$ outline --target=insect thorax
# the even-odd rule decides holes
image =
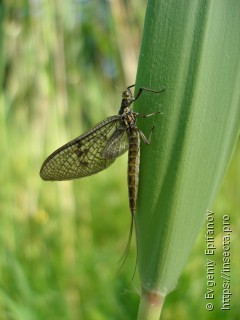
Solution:
[[[124,113],[122,115],[122,121],[127,128],[131,128],[131,127],[136,125],[136,113],[132,112],[133,111],[129,108],[125,108]]]

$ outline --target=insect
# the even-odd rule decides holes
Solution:
[[[136,84],[127,87],[123,92],[121,106],[118,115],[111,116],[102,121],[75,139],[62,146],[51,154],[43,163],[40,171],[40,175],[43,180],[50,180],[52,181],[76,179],[95,174],[109,167],[115,160],[115,159],[123,154],[128,150],[128,184],[129,202],[132,218],[130,234],[128,244],[131,240],[132,230],[137,198],[139,177],[140,151],[140,137],[146,144],[150,144],[151,136],[153,128],[152,128],[148,139],[137,126],[136,121],[138,117],[142,117],[146,118],[160,113],[160,111],[144,115],[133,111],[130,105],[139,98],[143,91],[148,91],[154,93],[162,93],[166,88],[157,91],[143,87],[138,90],[138,94],[134,97],[131,90]]]

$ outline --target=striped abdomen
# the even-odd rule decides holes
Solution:
[[[128,164],[128,183],[129,197],[129,201],[131,212],[133,215],[135,213],[137,197],[138,189],[139,175],[140,153],[140,136],[139,131],[137,127],[134,126],[130,128],[129,135],[129,143]]]

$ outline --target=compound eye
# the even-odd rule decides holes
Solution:
[[[129,94],[128,91],[123,91],[122,98],[129,98]]]

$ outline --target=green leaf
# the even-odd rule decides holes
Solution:
[[[136,90],[141,86],[156,90],[165,85],[166,91],[160,95],[144,92],[135,106],[136,110],[146,114],[160,110],[164,115],[156,115],[153,121],[155,125],[150,146],[142,144],[141,149],[139,194],[137,207],[138,265],[143,295],[138,319],[156,319],[160,316],[146,318],[146,291],[150,298],[153,293],[163,297],[174,289],[201,227],[221,184],[239,134],[240,124],[240,45],[239,37],[240,23],[240,4],[239,0],[227,1],[167,1],[149,0],[147,9],[137,75]],[[138,126],[147,134],[153,124],[151,118],[139,119]]]

